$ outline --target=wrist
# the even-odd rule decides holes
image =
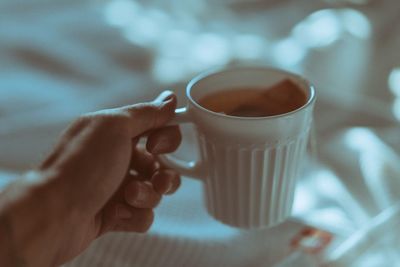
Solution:
[[[3,214],[7,219],[12,228],[15,249],[20,254],[20,258],[25,260],[25,262],[29,262],[29,266],[52,266],[57,260],[54,256],[60,254],[60,250],[63,246],[66,239],[65,233],[68,228],[76,222],[75,214],[71,206],[67,190],[63,184],[62,180],[58,179],[56,173],[32,171],[26,174],[15,183],[8,188],[6,194],[8,204]]]

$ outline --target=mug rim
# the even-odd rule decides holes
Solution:
[[[261,66],[254,65],[250,66],[244,66],[222,67],[216,68],[202,72],[194,77],[190,80],[186,87],[186,96],[193,105],[197,108],[211,115],[226,119],[243,120],[249,121],[274,119],[279,118],[286,117],[299,112],[305,109],[314,103],[316,98],[315,89],[314,85],[310,83],[310,81],[299,75],[282,69],[266,66]],[[271,72],[276,72],[288,75],[289,77],[291,76],[305,83],[309,92],[307,101],[305,104],[298,108],[289,112],[284,113],[275,115],[258,117],[245,117],[233,116],[225,114],[212,111],[201,106],[198,102],[194,100],[191,94],[192,88],[200,81],[205,78],[221,74],[226,72],[233,71],[239,71],[242,70],[261,70]]]

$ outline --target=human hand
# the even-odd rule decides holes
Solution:
[[[68,228],[60,229],[65,233],[57,235],[63,240],[57,261],[61,263],[74,257],[84,250],[94,239],[107,232],[112,231],[144,232],[148,230],[153,220],[153,209],[159,202],[164,194],[170,194],[176,191],[180,184],[179,174],[173,170],[165,168],[157,159],[156,154],[173,152],[179,145],[181,140],[181,135],[177,126],[164,126],[173,118],[176,105],[176,98],[171,91],[164,91],[154,102],[137,104],[120,108],[99,111],[82,116],[69,127],[63,135],[52,154],[48,157],[40,167],[39,172],[50,177],[59,184],[57,194],[66,199],[67,203],[64,207],[73,214]],[[147,137],[145,148],[139,146],[139,140],[143,137]]]

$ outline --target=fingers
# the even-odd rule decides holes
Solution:
[[[152,209],[141,209],[130,206],[126,204],[119,203],[110,208],[104,222],[101,232],[102,234],[109,231],[117,231],[138,232],[142,233],[148,231],[152,224],[154,220],[154,214]]]
[[[137,172],[138,172],[140,181],[141,180],[148,180],[153,174],[160,166],[159,162],[156,159],[155,155],[152,154],[148,152],[144,149],[134,147],[132,151],[131,162],[129,167]]]
[[[182,138],[181,133],[178,126],[166,126],[168,127],[161,128],[157,130],[151,131],[148,135],[146,145],[146,149],[144,149],[137,147],[137,140],[132,142],[132,153],[130,167],[143,175],[147,177],[151,177],[154,172],[161,167],[154,154],[170,153],[176,150],[179,146]]]
[[[160,194],[154,190],[153,185],[149,182],[136,181],[132,181],[125,187],[124,192],[124,198],[127,203],[132,206],[138,208],[153,208],[157,206],[161,199],[161,194]]]
[[[143,149],[135,148],[134,151],[134,156],[132,157],[131,168],[135,170],[138,173],[134,176],[134,180],[139,181],[148,181],[152,184],[154,191],[160,194],[171,194],[175,192],[179,187],[181,182],[179,173],[174,170],[170,169],[163,168],[160,162],[158,162],[156,156],[150,153]]]
[[[160,194],[171,194],[175,192],[179,187],[181,183],[181,180],[179,175],[180,174],[175,171],[170,169],[164,169],[156,171],[152,177],[151,181],[153,185],[154,191],[155,191]]]
[[[152,129],[156,129],[161,127],[170,121],[174,116],[174,112],[176,107],[177,101],[176,97],[172,91],[164,91],[153,101],[149,103],[144,103],[132,105],[120,108],[122,112],[127,113],[130,118],[130,133],[131,137],[135,137],[144,133]]]
[[[148,136],[146,146],[147,151],[154,154],[170,153],[176,150],[180,144],[182,139],[181,133],[178,126],[169,126],[156,130],[152,131]]]
[[[135,180],[128,180],[120,189],[109,203],[104,208],[101,218],[102,222],[99,234],[100,235],[110,231],[123,231],[144,232],[148,230],[153,221],[154,215],[152,209],[157,206],[161,199],[161,194],[155,192],[151,183],[147,181],[144,182]]]
[[[94,112],[88,113],[80,117],[75,124],[78,126],[68,132],[72,133],[81,127],[85,127],[92,124],[95,129],[103,129],[124,136],[128,136],[132,139],[142,135],[148,131],[162,127],[173,118],[177,102],[176,96],[172,92],[167,90],[160,94],[156,99],[151,102],[142,103],[111,109],[107,109]]]
[[[102,218],[103,223],[100,230],[100,234],[111,231],[147,232],[153,222],[154,216],[152,209],[158,205],[161,199],[163,194],[172,194],[177,190],[180,184],[180,178],[178,173],[173,170],[167,169],[163,169],[155,172],[151,178],[151,181],[141,181],[133,179],[127,180],[116,194],[113,199],[105,208]]]

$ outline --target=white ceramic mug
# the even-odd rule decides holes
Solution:
[[[197,178],[203,181],[206,205],[209,213],[218,220],[229,225],[242,228],[256,228],[273,226],[283,221],[290,216],[294,197],[295,184],[301,162],[305,156],[307,143],[312,122],[312,113],[315,100],[315,92],[313,86],[309,82],[297,75],[281,70],[264,67],[236,67],[204,73],[191,80],[187,86],[186,95],[187,105],[183,108],[177,109],[174,124],[193,123],[196,128],[201,157],[197,162],[187,162],[174,158],[169,155],[163,157],[164,163],[178,170],[184,175]],[[265,117],[235,117],[213,112],[204,108],[198,104],[198,100],[206,95],[222,90],[240,88],[266,88],[284,79],[289,79],[300,87],[307,97],[307,102],[300,108],[288,113]]]

